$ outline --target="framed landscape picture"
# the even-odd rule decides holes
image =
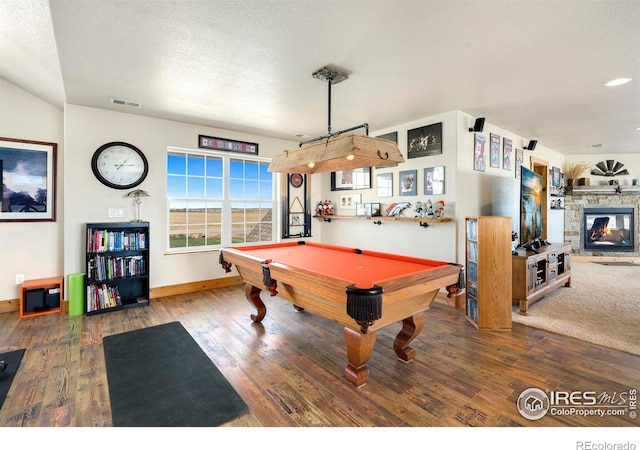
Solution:
[[[407,131],[407,143],[408,149],[407,154],[409,159],[414,158],[442,154],[442,122],[414,129]]]
[[[9,138],[0,138],[0,174],[2,178],[2,195],[0,199],[0,221],[22,221],[27,222],[56,220],[56,178],[57,144],[53,143]]]

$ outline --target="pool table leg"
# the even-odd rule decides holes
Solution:
[[[344,373],[346,378],[357,387],[363,386],[367,381],[369,377],[369,370],[366,364],[371,356],[376,339],[376,331],[370,331],[364,334],[360,332],[344,327],[344,333],[347,350],[347,354],[348,364],[345,369]]]
[[[408,318],[402,320],[403,325],[402,329],[394,340],[394,350],[400,359],[406,362],[411,361],[415,356],[416,350],[409,346],[409,345],[420,333],[424,327],[425,322],[424,313],[420,313]]]
[[[251,314],[250,316],[253,322],[257,323],[262,321],[266,314],[266,307],[260,297],[261,289],[247,283],[245,286],[245,296],[250,303],[257,309],[257,314]]]

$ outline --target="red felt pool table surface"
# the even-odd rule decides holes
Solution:
[[[343,281],[348,284],[355,284],[356,287],[365,289],[404,277],[422,273],[447,265],[446,262],[432,260],[365,250],[358,251],[351,248],[306,242],[304,246],[295,242],[288,243],[241,247],[235,249],[264,259],[267,263],[277,263],[311,272],[320,273],[327,277]]]
[[[364,385],[370,375],[366,363],[370,357],[376,338],[376,330],[395,322],[402,321],[402,328],[394,341],[393,350],[402,361],[412,360],[417,352],[409,345],[424,327],[423,312],[429,309],[439,289],[459,284],[459,268],[446,262],[309,242],[287,242],[283,243],[226,248],[220,249],[220,263],[228,273],[234,264],[241,278],[245,281],[245,297],[258,311],[250,317],[257,324],[266,317],[267,307],[259,295],[263,290],[290,302],[300,311],[309,310],[344,326],[344,332],[348,363],[344,373],[346,378],[357,387]]]

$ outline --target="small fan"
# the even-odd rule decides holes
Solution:
[[[625,165],[621,163],[613,160],[606,160],[606,164],[604,161],[597,163],[595,168],[590,171],[592,175],[612,177],[611,176],[625,175],[629,175],[628,169],[621,170]]]

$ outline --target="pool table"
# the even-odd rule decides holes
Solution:
[[[264,288],[272,296],[277,296],[292,303],[297,310],[309,310],[343,326],[348,362],[344,372],[345,377],[357,387],[363,386],[370,377],[366,362],[370,359],[376,339],[376,330],[395,322],[402,321],[402,328],[394,342],[394,350],[400,359],[406,362],[413,360],[416,351],[408,345],[424,328],[423,312],[429,309],[439,290],[446,287],[450,294],[461,286],[461,266],[439,261],[301,241],[272,244],[221,248],[218,261],[228,273],[234,265],[245,284],[245,296],[258,312],[250,316],[254,322],[261,322],[266,314],[266,307],[259,295]]]

